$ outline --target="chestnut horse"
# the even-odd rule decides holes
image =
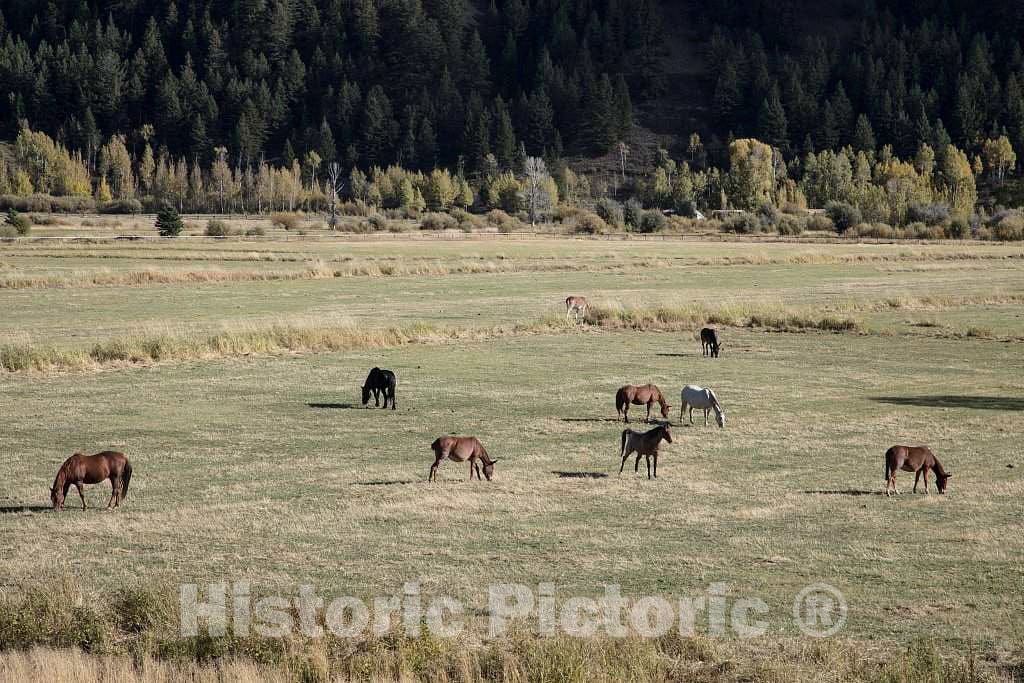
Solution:
[[[470,482],[475,470],[478,480],[482,480],[479,460],[483,465],[483,474],[489,482],[493,477],[494,465],[499,459],[491,459],[486,450],[477,438],[472,436],[445,436],[437,439],[430,445],[435,457],[435,461],[432,465],[428,476],[428,481],[435,481],[437,470],[441,461],[447,458],[457,462],[470,461]]]
[[[947,487],[947,483],[952,474],[945,471],[942,465],[927,446],[905,446],[897,445],[889,448],[885,454],[885,469],[886,491],[887,496],[901,493],[896,487],[895,479],[897,471],[902,470],[915,473],[915,481],[913,492],[916,493],[918,482],[923,472],[925,494],[928,494],[928,469],[934,470],[936,479],[936,488],[940,494],[945,494]]]
[[[659,403],[663,419],[669,419],[670,406],[657,386],[652,384],[647,384],[642,386],[626,385],[620,388],[616,394],[616,404],[617,414],[623,415],[625,424],[629,422],[628,413],[630,405],[647,405],[646,421],[649,422],[652,407],[655,402]]]
[[[63,510],[66,496],[71,485],[75,485],[82,501],[82,510],[86,510],[86,503],[83,490],[83,484],[95,484],[110,479],[112,486],[112,493],[107,509],[117,507],[127,494],[132,472],[131,464],[123,453],[111,451],[105,451],[89,456],[77,452],[66,460],[58,471],[51,490],[51,499],[54,509]]]
[[[662,439],[672,444],[672,436],[668,425],[660,425],[644,433],[636,432],[630,429],[623,430],[621,437],[621,453],[620,476],[630,454],[636,451],[636,457],[634,470],[638,473],[639,460],[641,455],[645,456],[648,474],[648,478],[651,479],[651,455],[654,459],[654,478],[657,477],[658,450]]]

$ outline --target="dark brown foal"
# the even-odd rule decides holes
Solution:
[[[916,493],[918,483],[923,475],[925,494],[928,494],[928,470],[933,470],[935,474],[937,491],[941,494],[946,493],[948,479],[953,475],[946,471],[938,460],[927,446],[904,446],[896,445],[888,449],[885,454],[885,467],[886,495],[901,494],[897,488],[895,479],[897,471],[901,470],[915,473],[915,480],[913,492]]]
[[[621,437],[621,453],[620,476],[628,457],[636,451],[635,472],[638,472],[639,460],[641,455],[645,456],[647,466],[648,478],[652,479],[651,461],[652,455],[654,463],[653,478],[657,477],[658,450],[662,439],[672,444],[672,436],[668,425],[660,425],[644,433],[636,432],[630,429],[623,430]]]

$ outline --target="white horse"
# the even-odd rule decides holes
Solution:
[[[577,323],[585,319],[589,304],[586,298],[581,296],[570,296],[565,300],[566,306],[566,320],[573,314]]]
[[[692,412],[694,408],[704,409],[704,426],[708,426],[708,417],[710,410],[714,409],[716,416],[716,422],[721,429],[725,427],[725,413],[712,390],[694,385],[686,385],[681,392],[680,421],[682,423],[684,410],[688,408],[690,421],[693,425]]]

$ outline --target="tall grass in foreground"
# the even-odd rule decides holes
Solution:
[[[279,638],[231,635],[182,638],[178,635],[176,592],[167,588],[126,588],[107,595],[92,595],[70,577],[19,588],[0,598],[0,680],[93,681],[394,681],[646,681],[679,680],[715,683],[730,681],[844,681],[880,683],[969,683],[1012,680],[1021,662],[998,662],[950,647],[941,650],[925,640],[906,645],[833,639],[823,640],[771,637],[742,640],[670,634],[655,639],[563,636],[541,637],[523,628],[489,641],[468,634],[452,639],[434,637],[424,629],[414,635],[398,629],[383,636],[309,638],[297,635]]]

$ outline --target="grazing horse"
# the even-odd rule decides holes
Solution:
[[[700,338],[702,346],[702,355],[717,358],[722,345],[719,340],[715,329],[705,327],[700,330]]]
[[[385,410],[390,399],[392,409],[396,410],[395,399],[396,377],[392,371],[374,367],[370,372],[362,388],[362,404],[367,406],[372,391],[376,406],[380,406],[380,397],[383,393]]]
[[[82,509],[86,511],[86,503],[83,490],[83,484],[95,484],[110,479],[112,486],[112,493],[107,509],[117,507],[127,494],[132,472],[131,464],[123,453],[111,451],[105,451],[88,456],[76,452],[63,463],[57,474],[50,492],[54,510],[63,510],[66,496],[71,485],[75,485],[82,501]]]
[[[428,477],[428,481],[435,481],[437,470],[441,461],[447,458],[457,462],[470,461],[470,482],[475,470],[478,480],[481,480],[481,470],[479,461],[483,463],[483,474],[489,482],[493,477],[494,465],[499,459],[491,459],[486,450],[477,438],[472,436],[446,436],[436,439],[431,445],[436,461],[432,464]]]
[[[636,432],[630,429],[623,430],[621,437],[621,454],[620,477],[629,455],[636,452],[635,472],[638,472],[639,459],[641,455],[645,456],[648,474],[648,478],[652,479],[651,468],[651,458],[653,454],[654,462],[653,478],[657,478],[657,471],[658,451],[661,440],[672,443],[670,428],[666,425],[660,425],[644,433]]]
[[[941,495],[946,492],[948,480],[953,474],[945,471],[942,465],[927,446],[906,446],[896,445],[889,448],[885,454],[885,467],[886,495],[900,494],[895,482],[896,473],[900,470],[915,472],[915,481],[913,492],[916,493],[918,482],[923,472],[925,494],[928,494],[928,469],[934,470],[937,490]]]
[[[626,385],[620,388],[616,394],[616,404],[617,414],[623,415],[625,424],[629,422],[628,413],[630,405],[647,405],[646,421],[649,422],[652,407],[655,402],[659,403],[663,419],[669,419],[670,406],[657,386],[652,384],[647,384],[642,386]]]
[[[581,319],[585,319],[589,306],[587,299],[581,296],[570,296],[565,300],[566,308],[566,319],[568,320],[570,314],[574,314],[576,322],[579,323]]]
[[[704,413],[704,425],[708,427],[708,419],[709,411],[713,409],[716,415],[716,422],[721,429],[725,427],[725,415],[713,391],[709,388],[704,388],[694,385],[686,385],[681,392],[680,423],[682,423],[684,411],[688,408],[690,423],[693,424],[692,412],[694,408],[703,409]]]

